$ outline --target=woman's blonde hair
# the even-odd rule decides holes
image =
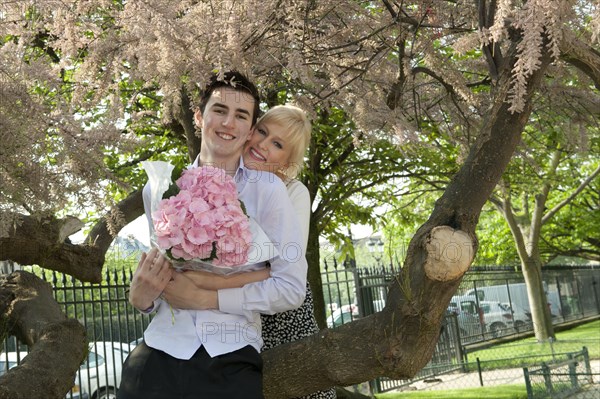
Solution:
[[[291,149],[289,161],[287,167],[282,168],[277,171],[281,173],[286,177],[292,179],[296,177],[303,168],[304,164],[304,155],[310,143],[311,135],[311,124],[304,111],[300,108],[289,104],[276,106],[270,109],[258,120],[257,125],[270,123],[279,125],[284,129],[287,134],[286,138]]]

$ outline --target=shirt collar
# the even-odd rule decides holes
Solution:
[[[238,186],[238,191],[241,191],[245,185],[245,182],[248,181],[248,170],[245,166],[244,163],[243,158],[244,157],[240,156],[239,163],[239,165],[234,176],[234,180]]]
[[[233,179],[236,183],[240,183],[247,180],[248,174],[248,169],[244,164],[244,159],[241,155],[239,160],[237,169],[233,175]],[[188,168],[196,168],[200,166],[200,155],[199,153],[194,161]]]
[[[234,174],[234,180],[235,180],[244,176],[244,174],[247,174],[247,169],[244,164],[243,158],[244,157],[240,156],[238,166]],[[200,166],[199,154],[198,154],[194,161],[188,168],[195,168]]]

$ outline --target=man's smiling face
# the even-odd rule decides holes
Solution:
[[[199,111],[195,114],[196,122],[202,129],[202,145],[201,152],[203,160],[218,163],[236,160],[240,156],[245,143],[250,138],[254,105],[254,99],[249,95],[229,87],[219,87],[213,91],[202,115]]]

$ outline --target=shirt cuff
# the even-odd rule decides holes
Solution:
[[[156,301],[153,301],[153,303],[149,308],[142,310],[138,309],[141,313],[145,314],[149,314],[150,313],[155,309],[157,305]]]
[[[217,291],[218,296],[219,308],[220,311],[231,314],[244,315],[243,304],[243,288],[229,288],[227,289],[221,289]]]

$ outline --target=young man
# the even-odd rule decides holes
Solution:
[[[241,155],[244,145],[250,136],[257,117],[259,100],[256,88],[242,75],[236,72],[229,72],[220,80],[213,78],[205,90],[195,117],[202,129],[202,144],[200,154],[193,166],[208,164],[225,169],[234,179],[249,216],[254,218],[274,244],[279,254],[271,262],[271,278],[242,287],[213,291],[198,289],[183,289],[182,284],[194,284],[189,280],[171,271],[169,263],[154,249],[142,258],[131,283],[130,302],[141,311],[157,311],[144,336],[144,341],[130,355],[124,365],[118,398],[262,398],[262,363],[259,353],[262,342],[260,332],[260,313],[271,314],[297,308],[305,297],[307,264],[299,244],[301,240],[295,213],[282,182],[272,174],[251,172],[244,167]],[[176,289],[170,288],[166,297],[172,306],[158,298],[169,284],[175,284]],[[193,297],[177,298],[177,291],[193,293]],[[186,310],[178,309],[178,305],[185,305]]]

